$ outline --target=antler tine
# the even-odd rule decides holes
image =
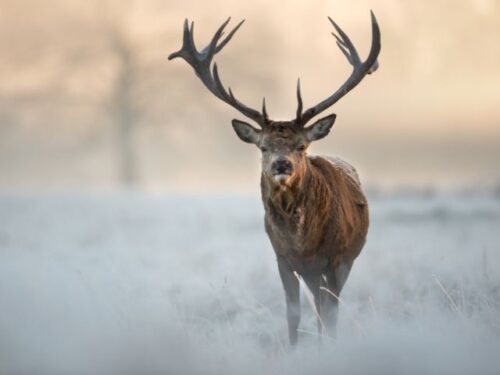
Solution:
[[[370,67],[368,73],[370,74],[377,70],[379,65],[377,60],[381,47],[381,40],[380,29],[378,23],[374,14],[372,10],[371,10],[372,34],[372,43],[369,55],[365,63]]]
[[[339,48],[353,67],[352,73],[340,88],[330,96],[313,107],[310,108],[301,115],[297,112],[297,118],[303,126],[311,119],[334,104],[351,90],[358,85],[365,76],[373,72],[377,69],[378,65],[377,59],[381,49],[380,34],[380,30],[374,13],[371,10],[372,40],[370,51],[368,57],[364,62],[359,58],[359,54],[348,36],[330,17],[328,17],[338,34],[332,33],[335,38]]]
[[[189,36],[189,40],[190,46],[191,46],[193,51],[196,51],[196,48],[194,40],[194,21],[191,21],[191,25],[190,29],[187,29],[187,32]],[[186,22],[187,24],[187,20],[186,18]]]
[[[183,25],[183,44],[180,50],[170,54],[168,57],[169,60],[179,57],[185,59],[191,66],[193,62],[192,60],[190,51],[196,51],[192,37],[192,34],[190,33],[188,19],[186,18]]]
[[[218,72],[218,67],[216,63],[214,63],[212,70],[212,74],[214,78],[214,82],[217,88],[217,92],[215,93],[214,94],[224,101],[227,101],[231,99],[229,95],[226,91],[223,85],[219,75]]]
[[[245,21],[245,19],[243,19],[226,37],[215,49],[215,53],[217,53],[231,40],[233,36]]]
[[[256,122],[262,127],[266,125],[267,121],[267,114],[261,114],[260,112],[245,105],[236,98],[229,87],[227,92],[223,85],[218,72],[217,64],[215,63],[211,66],[213,58],[231,39],[244,22],[243,20],[219,43],[220,39],[224,34],[224,30],[231,19],[230,16],[217,30],[214,34],[209,44],[199,53],[195,46],[193,33],[194,29],[194,23],[191,23],[191,29],[189,28],[187,18],[184,23],[183,43],[182,48],[178,51],[169,55],[169,60],[179,57],[183,58],[194,70],[197,75],[211,93],[243,114]]]
[[[218,72],[218,68],[215,62],[212,70],[213,74],[214,82],[216,86],[216,91],[211,91],[208,85],[206,85],[212,93],[231,106],[239,111],[246,116],[254,120],[262,127],[266,125],[266,119],[261,113],[256,110],[249,107],[237,100],[232,91],[230,87],[228,87],[228,92],[224,87],[221,80]]]
[[[266,102],[265,97],[263,97],[262,108],[262,113],[265,119],[268,120],[268,115],[266,107]]]
[[[298,78],[297,83],[296,96],[297,94],[297,105],[296,118],[298,122],[300,122],[302,118],[303,103],[301,95],[300,78]]]
[[[336,30],[339,35],[336,35],[333,31],[332,34],[337,40],[337,44],[342,51],[346,56],[351,64],[352,65],[356,65],[361,62],[359,56],[355,47],[347,35],[335,22],[331,17],[327,17]],[[346,48],[348,51],[347,53]]]
[[[219,40],[222,36],[225,28],[232,18],[230,16],[217,30],[212,38],[211,42],[203,49],[202,54],[207,54],[207,57],[212,58],[217,52],[216,50],[217,44]]]

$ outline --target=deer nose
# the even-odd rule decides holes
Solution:
[[[272,165],[272,169],[275,174],[290,174],[292,171],[292,164],[288,159],[284,158],[279,158],[274,161]]]

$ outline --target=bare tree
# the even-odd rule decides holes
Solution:
[[[134,101],[134,94],[138,80],[139,66],[132,43],[123,24],[124,20],[123,12],[127,3],[120,3],[107,4],[104,13],[104,29],[109,42],[110,51],[117,61],[117,70],[107,104],[109,108],[116,140],[116,151],[118,175],[119,181],[123,186],[130,187],[136,186],[140,180],[137,156],[137,148],[135,144],[135,130],[139,115],[139,111]]]
[[[111,107],[117,143],[118,170],[120,182],[125,186],[135,186],[139,181],[138,166],[134,141],[135,135],[134,129],[138,116],[137,110],[134,106],[133,95],[138,69],[132,50],[123,33],[116,29],[113,29],[110,36],[112,51],[118,59],[119,65],[113,88],[110,97],[110,107]]]

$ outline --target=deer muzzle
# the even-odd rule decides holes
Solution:
[[[280,157],[273,161],[273,162],[271,166],[271,172],[275,180],[279,182],[283,181],[289,178],[291,175],[293,171],[293,165],[291,161],[284,157]]]

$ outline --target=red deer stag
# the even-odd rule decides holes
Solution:
[[[232,125],[239,138],[245,142],[255,144],[262,152],[261,194],[265,210],[265,227],[277,257],[279,273],[285,289],[287,317],[290,343],[296,345],[300,317],[299,274],[313,294],[318,317],[318,331],[334,334],[338,312],[338,297],[345,283],[354,261],[365,244],[369,222],[367,201],[361,189],[357,173],[353,167],[339,158],[308,156],[306,150],[311,142],[325,137],[329,132],[336,118],[335,114],[328,115],[309,126],[305,125],[314,117],[330,107],[360,83],[363,78],[378,68],[377,58],[381,49],[380,32],[375,16],[371,12],[372,38],[371,48],[366,61],[361,60],[355,47],[345,32],[330,17],[329,19],[337,33],[333,33],[338,46],[353,68],[352,73],[341,87],[330,96],[304,112],[299,80],[297,84],[297,97],[298,105],[295,119],[288,121],[274,121],[268,118],[264,99],[261,111],[248,107],[236,98],[230,88],[226,89],[221,81],[216,63],[211,66],[213,58],[231,39],[243,22],[239,23],[225,38],[221,39],[229,19],[218,29],[207,47],[200,51],[196,50],[193,34],[193,24],[185,20],[182,49],[169,55],[169,59],[181,57],[193,68],[197,76],[211,93],[255,122],[261,129],[239,120],[233,120]]]

